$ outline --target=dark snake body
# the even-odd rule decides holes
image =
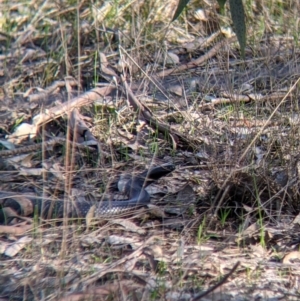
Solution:
[[[115,200],[109,201],[102,201],[90,200],[85,197],[78,197],[73,200],[61,201],[52,200],[43,198],[38,198],[35,196],[25,196],[30,202],[38,215],[44,218],[62,218],[66,213],[68,217],[75,218],[85,218],[90,211],[93,210],[93,217],[98,218],[103,217],[107,217],[124,213],[139,207],[145,206],[150,203],[150,196],[145,189],[149,184],[168,174],[174,170],[175,166],[171,164],[157,167],[148,170],[127,180],[123,189],[123,192],[128,196],[128,200],[120,201]],[[11,193],[5,197],[3,197],[1,203],[2,207],[11,207],[18,210],[18,206]],[[17,197],[17,192],[13,195]],[[0,192],[2,195],[6,192]],[[1,213],[0,215],[0,222],[1,220]]]

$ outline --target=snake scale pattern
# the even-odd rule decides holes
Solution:
[[[44,218],[63,218],[66,213],[69,218],[85,218],[92,208],[93,206],[94,210],[93,214],[94,218],[107,217],[127,212],[136,208],[148,205],[150,202],[150,196],[145,189],[148,185],[173,171],[176,167],[172,164],[166,164],[161,166],[155,167],[135,176],[131,176],[125,183],[122,191],[128,196],[128,200],[121,201],[119,200],[106,201],[100,200],[90,200],[85,197],[78,197],[73,200],[68,202],[61,200],[54,200],[35,197],[37,196],[25,196],[31,203],[34,212],[37,212],[38,215]],[[4,191],[0,191],[1,199],[0,204],[3,208],[8,207],[12,208],[21,215],[19,204],[13,196],[13,193],[5,193]],[[0,208],[0,222],[2,222],[5,218]]]

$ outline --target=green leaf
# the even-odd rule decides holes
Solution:
[[[225,8],[224,10],[225,6],[227,0],[217,0],[217,1],[219,5],[221,14],[224,14]]]
[[[179,2],[176,10],[171,22],[172,22],[178,18],[178,17],[187,5],[189,1],[190,0],[179,0]]]
[[[229,0],[230,5],[230,9],[235,31],[240,45],[242,58],[246,57],[245,56],[246,38],[246,34],[245,15],[242,0]]]

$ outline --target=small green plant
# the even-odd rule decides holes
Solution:
[[[92,254],[91,258],[95,260],[93,261],[96,263],[102,263],[103,262],[102,258],[94,254]]]
[[[242,225],[239,225],[239,229],[237,235],[237,240],[236,238],[237,244],[237,245],[240,249],[241,248],[245,245],[245,241],[242,237],[243,227]]]
[[[159,298],[159,291],[157,290],[152,290],[150,296],[150,300],[158,300]]]
[[[262,212],[263,208],[263,203],[262,205],[261,200],[259,194],[259,189],[256,182],[256,178],[257,177],[253,176],[253,181],[256,195],[256,199],[258,211],[258,221],[257,221],[260,227],[260,243],[263,248],[266,248],[265,235],[265,229],[263,221],[263,216]]]
[[[158,264],[157,270],[158,274],[160,277],[164,276],[167,272],[167,266],[166,262],[162,261],[161,260]]]
[[[263,218],[262,220],[261,215],[260,213],[260,217],[258,221],[258,222],[260,226],[260,236],[259,234],[260,239],[260,243],[263,248],[266,248],[265,234],[266,232],[265,233],[265,228],[263,224]]]
[[[22,117],[16,119],[15,121],[15,125],[14,125],[13,129],[17,128],[24,120],[24,116],[20,116]]]
[[[148,144],[150,145],[150,151],[152,154],[156,154],[158,152],[159,146],[158,142],[154,140],[156,140],[157,139],[153,139],[152,143]]]
[[[252,272],[250,268],[248,267],[246,267],[246,272],[247,278],[250,282],[251,278]]]
[[[229,215],[231,211],[229,208],[225,209],[222,209],[221,207],[220,212],[220,221],[223,228]]]
[[[197,233],[197,241],[198,245],[199,245],[206,240],[205,235],[206,219],[206,217],[204,217],[201,224],[199,226]]]

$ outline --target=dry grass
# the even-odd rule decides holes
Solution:
[[[299,223],[296,218],[299,211],[299,30],[300,5],[295,1],[245,1],[248,29],[248,43],[245,62],[240,60],[237,42],[228,29],[231,18],[218,15],[215,2],[203,1],[203,8],[194,0],[179,20],[169,24],[178,1],[124,1],[111,2],[46,2],[0,3],[0,88],[0,137],[3,148],[0,152],[0,176],[1,202],[20,215],[27,215],[28,195],[33,194],[42,198],[65,199],[69,196],[93,196],[96,200],[110,194],[116,177],[125,172],[134,173],[162,163],[173,162],[177,167],[175,172],[151,186],[152,205],[126,215],[94,221],[88,215],[84,221],[44,220],[36,214],[13,220],[8,226],[1,226],[0,248],[1,252],[0,299],[6,300],[246,300],[280,298],[287,300],[299,300],[298,277]],[[201,294],[218,283],[229,272],[230,277],[206,297]],[[21,126],[23,136],[16,137],[13,132]],[[5,195],[2,191],[10,191],[17,195]],[[89,148],[81,143],[89,141]],[[77,143],[67,142],[70,137]],[[238,260],[240,265],[232,271]],[[74,126],[78,121],[82,128]]]

